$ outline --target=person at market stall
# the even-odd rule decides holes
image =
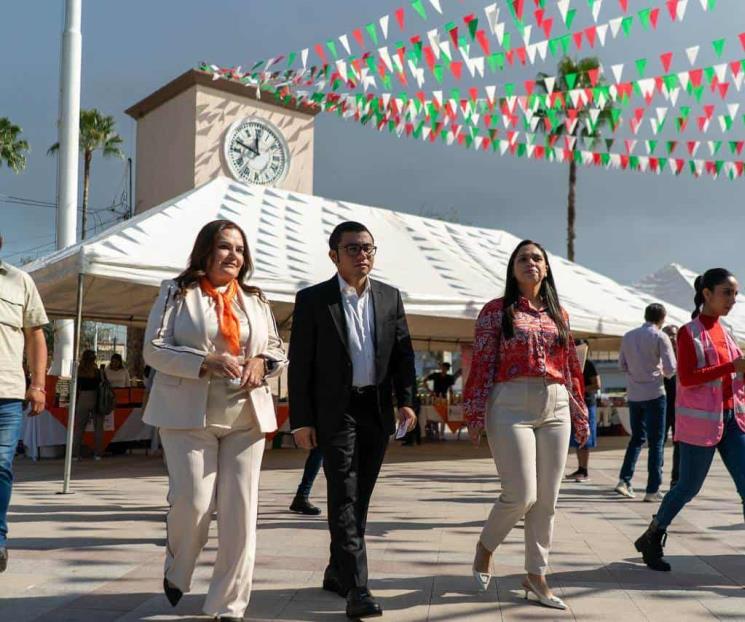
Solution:
[[[47,350],[43,327],[48,321],[41,299],[32,278],[26,273],[4,262],[0,261],[0,356],[0,572],[5,572],[8,562],[8,531],[7,516],[13,484],[13,462],[17,445],[23,429],[24,400],[27,405],[27,416],[39,415],[44,409],[46,394],[45,389]],[[24,373],[24,352],[30,376],[30,384],[27,389]],[[0,235],[0,249],[3,241]]]
[[[601,379],[594,364],[589,358],[589,342],[585,339],[581,343],[588,348],[588,354],[584,364],[583,375],[585,390],[584,400],[588,411],[589,435],[584,447],[580,447],[575,437],[571,437],[570,446],[575,448],[578,461],[578,469],[566,477],[579,483],[591,480],[588,472],[590,450],[595,448],[597,443],[597,394],[601,389]]]
[[[114,352],[111,356],[109,364],[104,368],[104,375],[110,384],[112,388],[123,388],[132,386],[129,372],[123,364],[122,355]]]
[[[87,349],[82,352],[77,374],[77,399],[75,411],[73,453],[77,460],[81,459],[83,451],[83,438],[89,421],[93,418],[94,426],[94,460],[100,460],[103,453],[104,414],[100,414],[96,412],[98,390],[101,379],[101,372],[96,361],[96,354],[93,350]]]
[[[680,470],[678,482],[664,497],[647,530],[634,543],[649,568],[659,571],[669,571],[671,566],[663,557],[663,548],[667,538],[667,529],[678,514],[699,492],[709,471],[714,455],[718,451],[735,484],[745,517],[745,382],[742,375],[745,371],[745,357],[728,330],[720,322],[720,317],[728,315],[735,304],[739,285],[734,275],[722,268],[713,268],[695,279],[694,309],[691,322],[681,327],[678,336],[678,378],[676,398],[675,440],[680,444]]]
[[[144,422],[159,427],[169,475],[166,558],[163,585],[166,597],[174,607],[190,589],[197,559],[207,541],[213,509],[217,510],[218,533],[217,556],[203,611],[223,621],[240,621],[248,607],[255,559],[259,480],[266,434],[277,429],[276,413],[267,378],[279,374],[287,361],[269,303],[260,289],[248,284],[254,266],[244,231],[230,220],[214,220],[203,227],[197,235],[186,269],[173,280],[164,281],[148,319],[143,352],[145,362],[156,372],[145,410]]]
[[[425,383],[432,382],[432,387],[430,394],[437,398],[448,398],[450,395],[457,376],[450,373],[451,364],[447,362],[441,362],[439,370],[431,373],[425,377]],[[432,422],[436,429],[438,439],[445,439],[445,432],[446,424],[442,421],[437,422]]]
[[[552,592],[546,581],[552,538],[555,509],[567,457],[567,449],[572,429],[580,447],[587,441],[589,429],[582,374],[570,329],[568,315],[561,306],[547,254],[541,245],[529,240],[519,243],[509,259],[503,296],[485,304],[476,322],[472,362],[464,393],[464,410],[472,443],[478,446],[484,430],[501,480],[502,491],[494,505],[480,535],[473,564],[473,574],[480,589],[487,590],[491,579],[490,563],[493,553],[524,515],[525,563],[527,574],[522,583],[526,599],[531,592],[546,608],[566,609],[565,603]]]

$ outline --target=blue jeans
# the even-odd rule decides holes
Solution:
[[[297,490],[297,496],[305,497],[309,496],[315,479],[323,463],[323,454],[319,447],[317,447],[311,450],[306,461],[301,482]]]
[[[619,479],[630,485],[638,457],[644,443],[648,441],[648,476],[646,493],[654,493],[658,491],[662,480],[663,457],[665,426],[666,396],[662,395],[656,399],[644,401],[629,401],[630,414],[631,438],[627,447]]]
[[[722,459],[734,482],[743,503],[745,504],[745,432],[739,427],[732,410],[724,412],[724,430],[722,438],[716,446],[706,447],[692,445],[684,442],[680,442],[680,477],[676,484],[665,496],[656,515],[656,521],[660,527],[667,528],[682,508],[698,494],[709,471],[715,451],[718,450]]]
[[[18,442],[22,431],[23,417],[22,400],[16,399],[0,399],[0,546],[5,546],[7,538],[7,514],[10,502],[13,479],[13,473],[12,466]]]

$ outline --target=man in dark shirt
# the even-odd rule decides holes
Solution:
[[[455,376],[449,373],[451,367],[450,363],[444,362],[440,366],[440,371],[433,372],[426,377],[425,381],[433,381],[433,394],[438,397],[447,397],[448,393],[455,382]]]

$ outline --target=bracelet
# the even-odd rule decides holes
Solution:
[[[42,392],[42,393],[46,394],[46,392],[45,388],[39,387],[31,386],[30,385],[29,390],[33,390]]]

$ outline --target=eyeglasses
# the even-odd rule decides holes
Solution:
[[[375,256],[377,250],[376,246],[369,244],[347,244],[349,245],[340,246],[339,248],[343,249],[349,257],[354,257],[358,256],[360,252],[362,252],[369,257]]]

